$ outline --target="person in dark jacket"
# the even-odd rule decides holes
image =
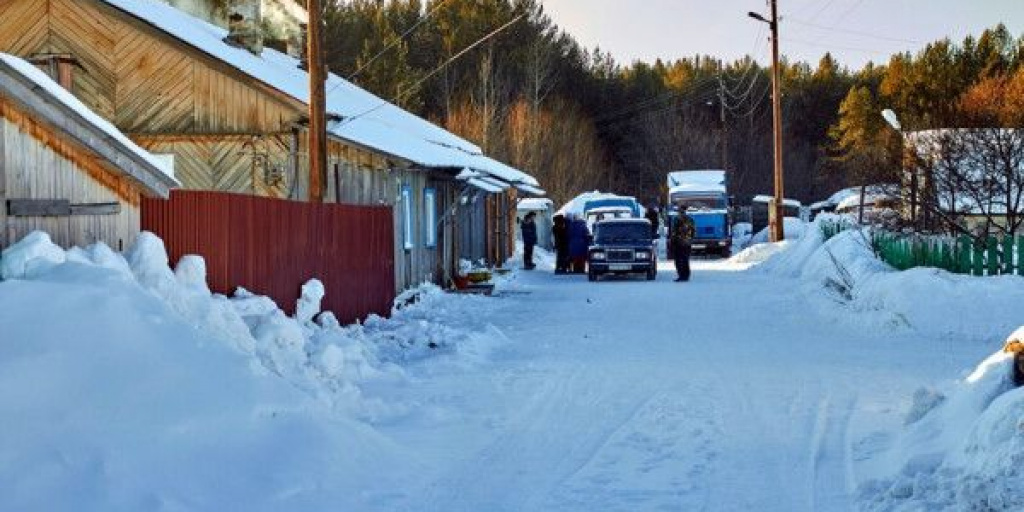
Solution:
[[[684,282],[689,280],[691,272],[690,265],[690,259],[692,247],[692,241],[695,236],[695,227],[692,219],[686,214],[681,212],[675,222],[672,230],[670,244],[673,254],[672,254],[677,272],[677,282]]]
[[[646,212],[645,217],[651,224],[652,239],[658,239],[658,232],[660,225],[660,220],[658,208],[652,205]]]
[[[524,246],[524,268],[527,270],[533,270],[535,267],[533,260],[534,249],[538,239],[534,212],[528,212],[521,223],[521,230]]]
[[[563,274],[568,272],[569,264],[569,240],[568,225],[564,216],[560,214],[553,216],[552,235],[556,252],[556,261],[555,274]]]
[[[569,253],[572,273],[586,273],[586,262],[589,246],[589,230],[584,219],[574,215],[569,222]]]

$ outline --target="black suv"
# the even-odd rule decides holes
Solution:
[[[604,274],[626,274],[643,273],[649,281],[656,279],[657,273],[656,247],[652,234],[652,228],[648,219],[614,219],[597,222],[594,226],[593,242],[589,248],[588,263],[588,276],[590,281],[595,281]]]

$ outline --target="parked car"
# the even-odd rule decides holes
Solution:
[[[654,280],[657,275],[656,247],[651,235],[651,224],[647,219],[610,219],[597,222],[594,227],[593,238],[588,257],[588,277],[591,282],[607,274],[627,275],[632,274],[644,274],[648,280]]]

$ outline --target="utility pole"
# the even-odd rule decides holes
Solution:
[[[752,12],[747,13],[750,17],[769,24],[771,30],[772,48],[772,89],[773,111],[774,152],[774,202],[770,215],[770,229],[772,242],[784,241],[784,196],[782,130],[781,97],[779,54],[779,34],[777,4],[777,0],[769,0],[771,14],[769,19],[765,19],[762,15]]]
[[[728,169],[729,165],[728,156],[729,134],[726,122],[726,97],[724,81],[721,73],[719,73],[719,95],[720,117],[721,141],[721,164],[722,168],[728,175]]]
[[[319,203],[324,202],[327,164],[326,115],[326,93],[325,89],[326,75],[322,48],[323,26],[321,0],[308,0],[309,18],[307,50],[308,54],[310,88],[308,145],[309,157],[309,201]]]
[[[779,242],[785,240],[784,227],[784,212],[783,205],[784,197],[782,127],[780,72],[779,57],[779,34],[777,4],[777,0],[770,0],[771,7],[772,57],[773,81],[772,80],[773,102],[774,156],[774,177],[775,193],[774,216],[773,224],[771,228],[773,242]]]

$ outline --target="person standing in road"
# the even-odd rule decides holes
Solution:
[[[538,239],[537,232],[537,227],[534,220],[535,216],[535,212],[528,212],[521,223],[521,230],[524,246],[524,268],[527,270],[533,270],[535,267],[533,260],[534,249]]]
[[[659,212],[656,206],[652,205],[647,209],[645,217],[651,224],[652,239],[657,239],[658,237],[660,222]]]
[[[552,235],[556,252],[556,261],[555,274],[563,274],[568,272],[569,264],[569,228],[564,215],[558,214],[553,217]]]
[[[577,274],[586,273],[586,263],[589,245],[589,232],[586,221],[582,218],[573,214],[569,221],[569,243],[570,273]]]
[[[689,280],[691,272],[690,265],[690,258],[692,247],[692,241],[695,236],[695,227],[692,219],[681,211],[673,227],[671,238],[672,255],[674,260],[678,276],[675,282],[684,282]]]

